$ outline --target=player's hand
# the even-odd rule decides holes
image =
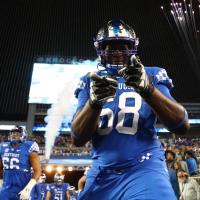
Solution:
[[[116,90],[118,86],[118,82],[115,79],[111,78],[98,76],[96,73],[91,73],[89,74],[90,82],[90,102],[91,106],[99,108],[101,108],[104,103],[110,98],[112,98],[115,96]]]
[[[23,190],[19,192],[19,199],[22,200],[29,200],[31,191],[35,184],[36,184],[36,180],[35,179],[31,179],[24,189]]]
[[[149,79],[146,73],[143,65],[139,59],[139,58],[134,55],[132,55],[129,61],[128,66],[126,66],[123,68],[119,70],[119,74],[126,80],[125,84],[128,86],[134,87],[135,91],[139,93],[142,97],[146,97],[151,95],[154,89],[154,87],[150,80]]]

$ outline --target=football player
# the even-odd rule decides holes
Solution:
[[[40,176],[41,170],[40,162],[38,154],[39,150],[38,143],[31,141],[25,141],[26,134],[26,130],[20,126],[15,126],[10,132],[10,137],[9,135],[10,142],[1,144],[0,153],[0,168],[3,169],[3,184],[2,189],[0,192],[0,199],[5,200],[25,200],[29,199],[32,188],[34,187],[37,181]],[[31,173],[31,169],[33,169],[33,174]]]
[[[49,186],[46,182],[46,174],[44,173],[42,173],[39,179],[39,183],[38,183],[40,186],[41,191],[41,195],[40,196],[41,200],[46,200],[47,191],[49,190]]]
[[[68,189],[69,185],[68,183],[64,183],[64,175],[57,173],[54,176],[54,183],[50,184],[49,187],[49,191],[48,189],[46,200],[67,200],[71,199],[69,197],[69,193]]]
[[[72,133],[73,141],[76,146],[84,145],[87,141],[92,140],[93,148],[93,164],[87,176],[85,187],[79,196],[79,200],[91,200],[96,199],[100,200],[111,199],[117,200],[122,199],[130,200],[141,199],[139,200],[150,199],[174,200],[176,199],[170,183],[165,161],[164,153],[159,140],[156,134],[155,125],[157,118],[173,133],[185,133],[189,128],[187,113],[183,106],[176,102],[169,92],[172,87],[172,82],[165,69],[155,66],[149,67],[145,67],[136,55],[139,42],[134,31],[131,27],[120,20],[112,20],[99,30],[95,39],[94,44],[101,63],[99,64],[106,69],[89,73],[81,78],[81,83],[74,93],[78,99],[78,106],[72,122]]]

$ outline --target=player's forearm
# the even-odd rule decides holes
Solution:
[[[41,175],[41,168],[40,163],[37,167],[37,169],[35,166],[34,171],[34,172],[32,176],[32,178],[33,178],[37,181],[38,181]]]
[[[46,199],[44,200],[50,200],[51,196],[51,194],[48,190],[47,192]]]
[[[82,176],[78,182],[78,191],[80,191],[84,188],[86,180],[86,176],[84,176],[86,175]]]
[[[70,200],[70,195],[68,190],[66,193],[66,200]]]
[[[189,124],[185,111],[185,110],[182,105],[179,104],[171,100],[165,96],[158,90],[157,91],[156,87],[153,93],[150,97],[146,98],[145,100],[152,108],[160,120],[166,127],[170,129],[175,133],[184,134],[189,128]]]
[[[33,173],[32,178],[36,180],[36,181],[40,178],[41,174],[41,166],[38,154],[36,152],[32,152],[29,156],[30,161],[31,165],[31,166],[33,169]]]
[[[33,178],[37,181],[39,179],[41,172],[41,170],[38,170],[34,172],[32,176],[32,178]]]
[[[96,109],[92,108],[88,101],[84,107],[75,117],[72,123],[72,132],[73,132],[72,136],[74,140],[74,144],[78,146],[80,146],[84,144],[91,139],[93,135],[96,131],[98,123],[99,117],[101,110],[102,109]]]

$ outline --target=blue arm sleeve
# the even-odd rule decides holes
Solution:
[[[80,81],[74,93],[76,98],[78,99],[78,103],[77,107],[76,112],[84,107],[84,106],[89,98],[89,80],[86,74],[85,76],[81,77]]]

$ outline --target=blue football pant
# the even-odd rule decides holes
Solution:
[[[169,180],[168,172],[166,168],[165,160],[158,158],[152,158],[136,165],[125,170],[118,171],[108,170],[99,171],[95,177],[92,173],[88,174],[86,184],[84,190],[79,194],[78,200],[140,200],[177,200]]]

